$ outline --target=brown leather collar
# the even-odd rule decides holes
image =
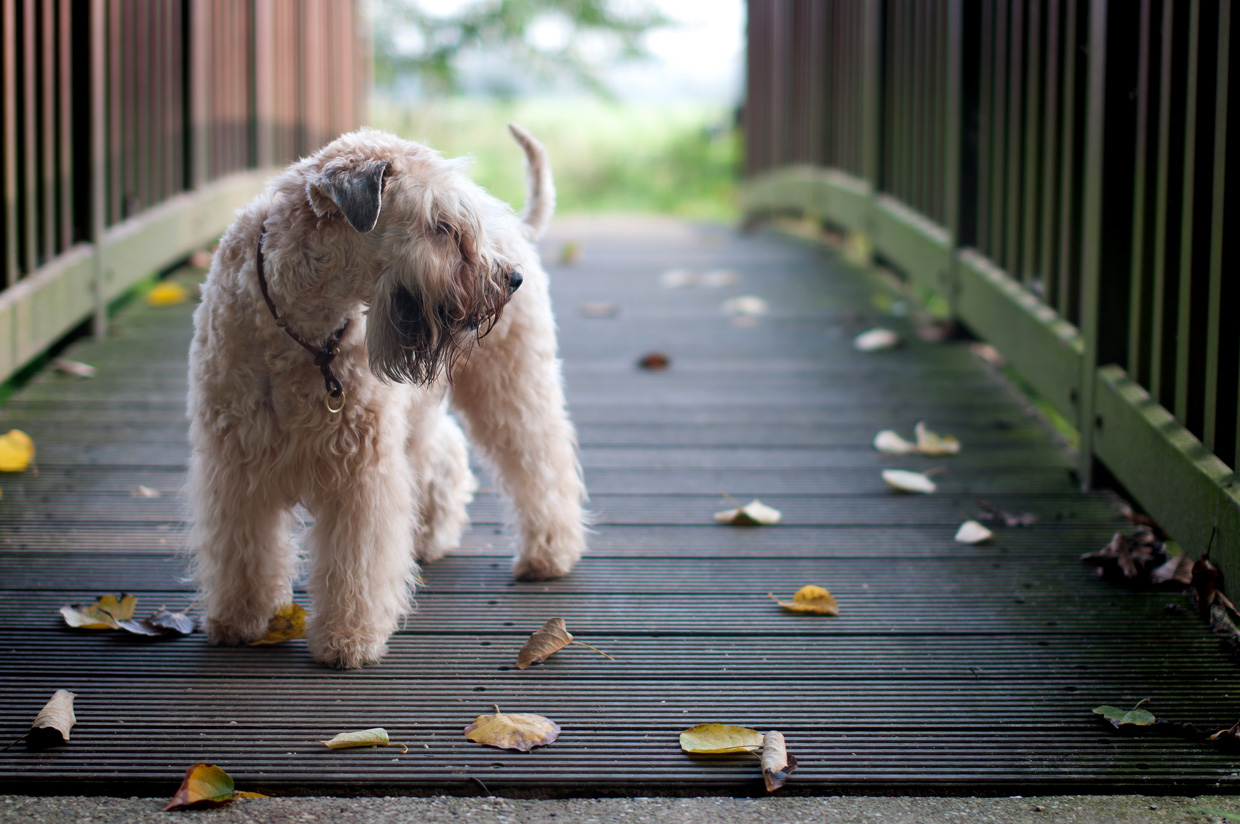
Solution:
[[[263,251],[265,230],[260,233],[257,243],[256,260],[256,269],[261,293],[276,324],[291,338],[314,356],[314,362],[319,368],[325,380],[326,396],[324,402],[328,411],[334,414],[340,412],[344,405],[345,396],[342,384],[333,374],[331,363],[340,352],[339,343],[351,322],[346,318],[343,325],[321,346],[317,347],[307,342],[289,328],[286,321],[280,317],[274,302],[270,296],[265,275],[265,261]]]

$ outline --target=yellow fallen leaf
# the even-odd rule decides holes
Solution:
[[[532,714],[503,714],[497,705],[493,705],[496,714],[478,716],[475,721],[464,729],[466,739],[497,748],[528,752],[536,747],[548,745],[556,740],[561,730],[559,725],[540,715]]]
[[[890,350],[900,345],[902,341],[901,337],[895,332],[884,328],[876,328],[858,334],[853,340],[852,344],[854,349],[863,352],[874,352]]]
[[[763,747],[764,735],[756,730],[733,725],[714,723],[696,725],[680,733],[680,746],[683,751],[698,754],[724,754],[744,752],[756,753]]]
[[[778,510],[764,504],[755,498],[748,504],[729,510],[719,512],[714,515],[715,520],[724,524],[749,526],[760,525],[774,525],[782,519],[782,513]]]
[[[957,438],[950,435],[940,435],[928,429],[923,422],[918,422],[915,426],[915,432],[917,443],[917,448],[922,454],[936,456],[951,455],[959,453],[961,446]]]
[[[35,447],[31,438],[21,430],[12,429],[7,434],[0,436],[0,471],[9,472],[21,472],[27,468],[35,456]]]
[[[161,497],[161,493],[157,490],[140,484],[136,489],[133,494],[136,497],[151,498],[157,498]]]
[[[782,787],[789,776],[797,767],[797,761],[795,757],[787,753],[785,740],[783,735],[777,731],[771,731],[765,734],[761,758],[762,768],[765,785],[768,792],[772,792]]]
[[[903,492],[928,494],[935,492],[937,488],[934,482],[924,474],[905,470],[890,469],[882,471],[882,478],[888,485],[897,490]]]
[[[34,747],[46,747],[70,741],[70,731],[77,721],[72,704],[77,694],[59,688],[37,715],[26,737],[29,744]]]
[[[189,299],[189,291],[179,284],[169,281],[164,281],[157,285],[148,293],[147,298],[148,303],[153,306],[162,306],[182,303]]]
[[[790,602],[781,601],[771,593],[767,594],[782,607],[788,610],[796,612],[831,615],[839,615],[839,608],[836,600],[826,588],[808,584],[797,591]]]
[[[873,261],[873,244],[868,235],[857,232],[849,234],[844,243],[843,255],[847,261],[859,266],[869,266]]]
[[[305,608],[297,604],[290,604],[283,607],[270,619],[267,633],[261,638],[253,641],[248,645],[261,645],[276,644],[305,637],[305,620],[307,614]]]
[[[767,302],[762,298],[751,295],[743,295],[729,299],[722,304],[722,311],[727,315],[758,316],[767,314],[769,310]]]
[[[137,600],[136,596],[127,594],[115,595],[110,594],[98,597],[96,603],[87,605],[74,604],[60,608],[60,612],[66,623],[71,627],[85,629],[118,629],[120,621],[128,621],[133,618]]]
[[[214,765],[199,763],[188,768],[182,783],[177,792],[161,811],[169,811],[198,806],[217,806],[228,803],[238,798],[266,798],[259,793],[235,791],[233,779],[224,770]]]
[[[60,358],[54,358],[49,363],[50,367],[57,372],[82,378],[91,378],[95,377],[96,373],[95,367],[85,363],[68,359]]]
[[[893,430],[882,430],[875,436],[873,444],[875,449],[883,454],[902,455],[913,454],[919,451],[918,445],[905,439]]]
[[[698,281],[698,276],[695,272],[684,269],[669,269],[660,275],[660,285],[665,288],[682,288],[696,285]]]
[[[329,748],[336,749],[376,746],[387,746],[392,743],[385,728],[373,728],[365,730],[338,734],[328,741],[319,741]],[[403,752],[407,752],[408,748],[402,744],[394,744],[403,748]]]
[[[968,544],[979,544],[990,540],[994,537],[994,533],[983,525],[974,520],[968,520],[961,524],[954,538],[957,542]]]

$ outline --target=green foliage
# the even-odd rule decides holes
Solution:
[[[373,125],[432,146],[447,156],[473,155],[473,178],[519,210],[525,199],[523,155],[506,130],[507,122],[518,122],[548,146],[556,181],[557,213],[650,212],[726,221],[736,217],[736,189],[740,144],[729,109],[707,105],[618,103],[592,99],[539,99],[510,102],[455,98],[404,108],[378,101],[372,106]]]
[[[643,4],[605,0],[473,0],[451,14],[432,13],[433,0],[371,0],[376,85],[389,88],[404,78],[416,78],[426,94],[450,94],[460,90],[459,58],[471,52],[484,52],[490,62],[511,67],[509,87],[490,89],[499,94],[512,94],[517,80],[546,82],[566,78],[591,91],[606,96],[608,91],[600,76],[600,60],[642,57],[645,53],[641,40],[644,34],[667,23],[667,18]],[[563,27],[565,36],[560,45],[541,45],[529,36],[533,27],[550,20]]]

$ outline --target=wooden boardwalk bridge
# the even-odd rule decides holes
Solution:
[[[569,578],[547,583],[512,583],[502,501],[483,483],[462,550],[427,569],[417,608],[382,665],[338,673],[313,664],[301,640],[274,647],[211,648],[200,632],[173,640],[69,630],[57,614],[61,606],[124,590],[139,596],[139,608],[193,608],[180,550],[186,445],[185,377],[192,305],[129,308],[107,341],[83,341],[64,354],[99,369],[90,381],[45,371],[0,408],[0,431],[21,427],[38,444],[37,469],[0,478],[0,740],[17,739],[56,688],[74,691],[78,721],[69,744],[39,752],[20,744],[0,754],[0,792],[170,795],[190,763],[216,762],[244,789],[272,793],[761,794],[762,778],[752,758],[694,759],[679,751],[677,733],[699,722],[722,722],[782,731],[801,765],[782,792],[1237,791],[1240,761],[1210,745],[1163,737],[1118,735],[1099,724],[1091,708],[1139,702],[1166,719],[1227,727],[1236,721],[1240,674],[1181,594],[1130,590],[1097,579],[1077,558],[1130,527],[1108,494],[1080,492],[1070,473],[1077,463],[1030,409],[964,342],[925,343],[873,301],[882,286],[826,248],[789,237],[649,219],[564,222],[547,243],[568,391],[597,525],[590,554]],[[526,755],[491,749],[466,741],[461,729],[493,706],[548,716],[564,728],[559,741]],[[961,439],[963,451],[952,457],[882,456],[870,444],[880,428],[911,432],[918,419]],[[524,638],[554,615],[615,662],[574,647],[525,672],[512,666]],[[971,547],[952,540],[959,523],[982,513],[979,499],[1005,511],[1034,513],[1032,527],[996,528],[993,543]],[[743,528],[714,523],[723,491],[743,502],[756,496],[784,513],[778,526]],[[772,603],[808,583],[828,587],[841,604],[839,617],[791,615]],[[339,732],[379,726],[408,747],[331,751],[318,742]],[[884,468],[939,469],[933,495],[898,495],[880,479]],[[905,346],[883,354],[854,351],[852,336],[881,322],[905,333]],[[735,284],[665,287],[660,277],[669,269],[736,272]],[[729,315],[721,305],[744,294],[767,302],[762,315]],[[642,370],[635,363],[651,351],[669,356],[670,369]],[[555,250],[567,240],[580,245],[580,260],[557,265]]]

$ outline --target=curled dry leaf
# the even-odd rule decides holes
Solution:
[[[95,604],[85,605],[75,604],[62,607],[60,613],[67,624],[74,628],[95,630],[106,629],[119,629],[121,621],[130,621],[133,617],[137,601],[135,596],[128,594],[112,595],[99,596]]]
[[[523,670],[534,664],[542,663],[551,655],[565,646],[573,642],[573,636],[567,631],[564,619],[556,617],[547,621],[540,630],[534,632],[520,650],[516,664],[517,668]]]
[[[187,289],[179,284],[171,281],[163,281],[147,294],[147,302],[153,306],[162,306],[183,303],[190,297]]]
[[[924,422],[918,422],[915,426],[915,432],[918,451],[925,455],[938,456],[953,455],[959,453],[961,446],[958,439],[950,435],[940,435],[928,429]]]
[[[7,472],[20,472],[25,470],[33,460],[36,452],[33,440],[24,431],[13,429],[0,437],[0,471]]]
[[[506,714],[501,712],[494,704],[495,714],[478,716],[475,721],[464,729],[466,739],[496,748],[528,752],[536,747],[548,745],[556,740],[561,730],[559,725],[540,715],[532,714]]]
[[[764,782],[768,792],[772,792],[782,787],[789,776],[797,768],[797,761],[795,757],[787,753],[785,738],[780,732],[771,730],[765,734],[761,760]]]
[[[53,746],[70,741],[70,729],[77,723],[73,705],[76,694],[59,688],[36,716],[26,737],[28,745],[38,748]]]
[[[852,341],[853,349],[862,352],[873,352],[884,351],[896,348],[901,344],[902,340],[899,334],[891,330],[883,328],[875,328],[858,334]]]
[[[276,644],[305,637],[305,622],[307,614],[305,608],[297,604],[290,604],[283,607],[270,619],[267,633],[261,638],[250,642],[250,646]]]
[[[140,621],[136,620],[122,620],[116,621],[119,628],[133,634],[150,637],[191,634],[195,628],[195,619],[183,613],[175,613],[162,608],[149,617]]]
[[[575,241],[566,241],[560,248],[558,255],[558,260],[561,265],[570,265],[575,263],[580,259],[581,251],[581,247],[579,243]]]
[[[51,368],[57,372],[82,378],[93,378],[96,374],[96,368],[91,365],[81,362],[73,360],[61,358],[55,358],[50,361]]]
[[[373,728],[365,730],[338,734],[329,740],[319,742],[332,749],[338,749],[377,746],[387,746],[392,743],[385,728]],[[394,744],[402,747],[404,753],[409,749],[404,744]]]
[[[756,498],[744,506],[739,505],[734,509],[717,512],[714,516],[715,520],[723,524],[749,526],[764,525],[774,525],[782,519],[782,513],[778,510],[764,504]]]
[[[961,524],[955,536],[955,540],[962,543],[976,545],[993,539],[994,533],[978,522],[973,520],[968,520]]]
[[[986,511],[978,517],[982,520],[995,520],[1007,527],[1030,527],[1039,520],[1034,513],[1021,513],[1017,514],[1005,512],[981,499],[977,499],[977,504]]]
[[[640,368],[652,371],[659,371],[666,370],[670,365],[670,357],[664,353],[658,352],[652,352],[645,355],[638,360],[637,364]]]
[[[790,611],[804,613],[821,614],[834,616],[839,614],[839,608],[836,600],[826,588],[808,584],[797,591],[790,602],[782,601],[771,593],[767,594],[782,607]]]
[[[893,455],[905,455],[917,453],[919,449],[918,445],[905,439],[893,430],[883,430],[876,434],[873,444],[875,449],[881,453]]]
[[[680,748],[687,753],[713,755],[747,752],[756,754],[764,746],[764,735],[756,730],[728,724],[707,723],[696,725],[680,733]]]
[[[136,489],[133,494],[135,497],[148,498],[157,498],[161,497],[161,493],[157,490],[140,484]]]
[[[519,651],[516,667],[523,670],[534,664],[540,664],[557,651],[570,644],[582,646],[593,650],[609,660],[616,660],[598,649],[575,639],[567,630],[563,618],[556,617],[547,621],[542,628],[534,632]]]
[[[240,798],[262,798],[267,797],[257,793],[235,791],[232,777],[219,766],[201,763],[188,767],[182,784],[171,800],[160,811],[169,811],[199,806],[219,806]]]
[[[891,469],[882,471],[882,479],[891,487],[902,492],[927,494],[935,492],[937,488],[934,482],[925,474],[904,470]]]
[[[1150,574],[1151,583],[1158,586],[1175,583],[1187,586],[1192,583],[1192,572],[1195,561],[1184,554],[1180,554],[1169,557],[1166,562],[1154,569]]]

